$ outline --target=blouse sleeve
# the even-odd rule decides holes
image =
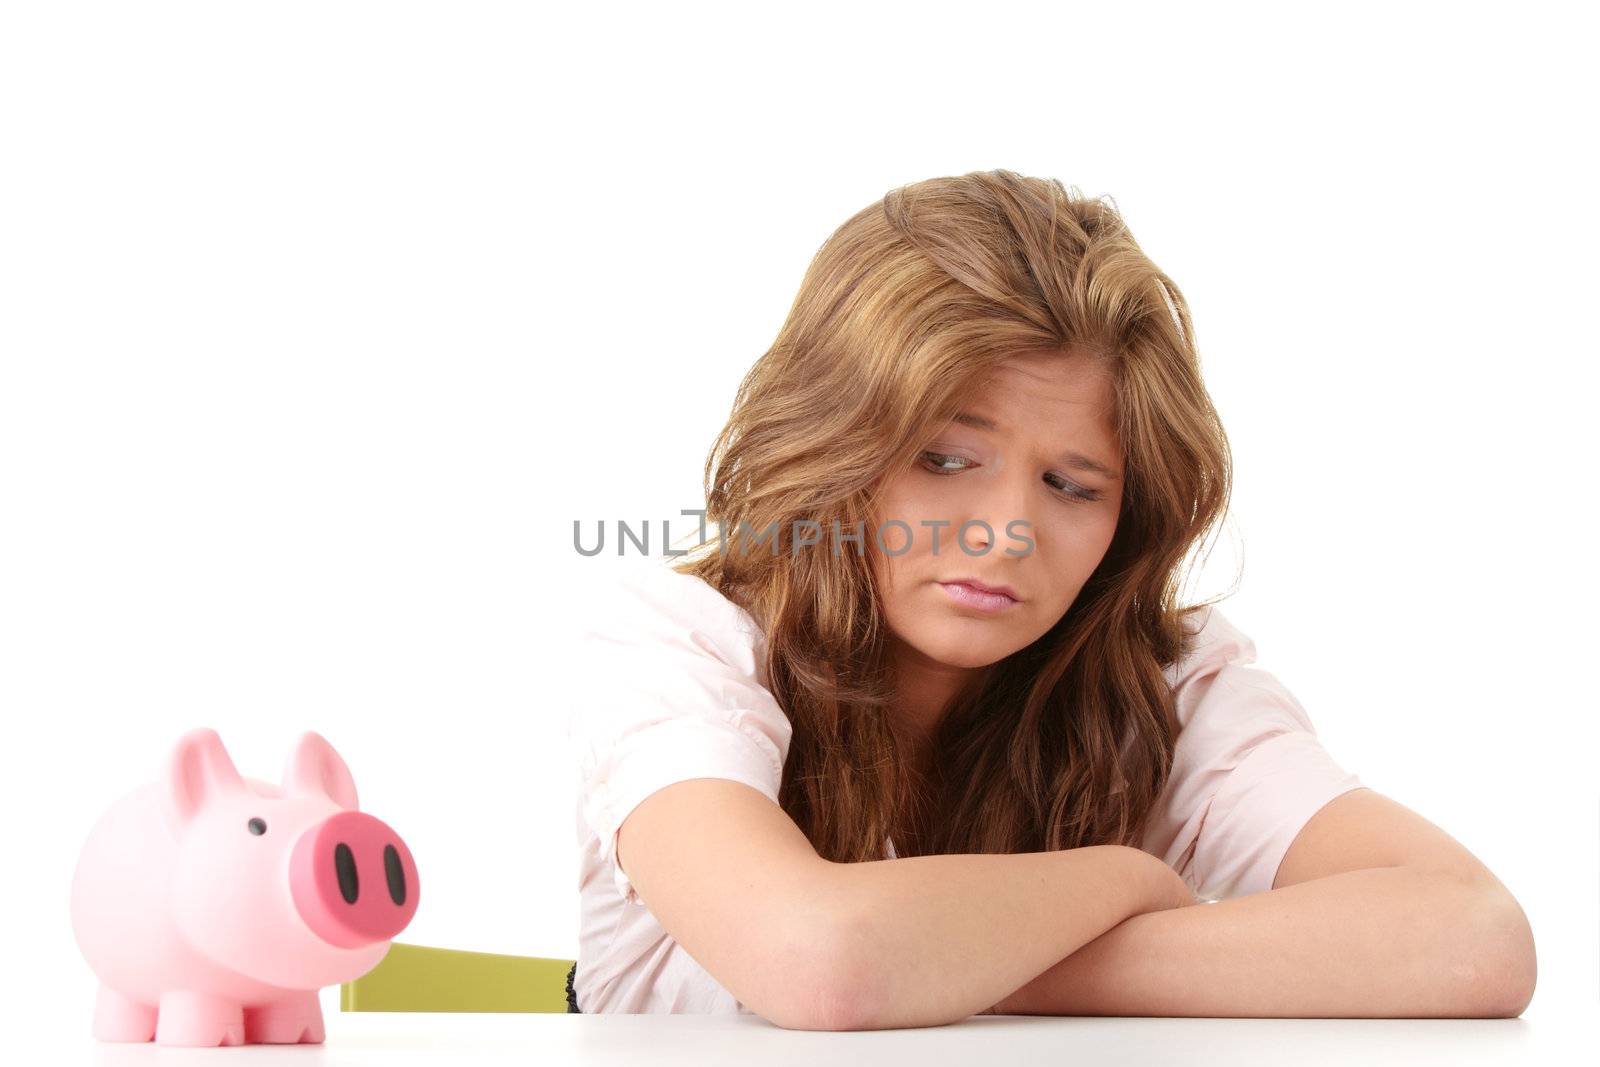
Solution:
[[[1203,622],[1187,653],[1169,668],[1180,726],[1170,781],[1152,814],[1144,846],[1170,863],[1202,899],[1222,899],[1270,890],[1284,855],[1309,818],[1336,796],[1364,785],[1357,776],[1342,769],[1323,748],[1304,708],[1275,676],[1255,665],[1256,646],[1212,605],[1202,609]]]
[[[577,642],[580,661],[578,697],[568,719],[568,740],[578,768],[581,814],[598,837],[600,860],[608,865],[622,900],[644,906],[616,859],[616,836],[623,819],[646,797],[669,784],[695,778],[723,778],[748,784],[776,803],[792,727],[768,689],[758,679],[759,630],[749,615],[710,585],[651,558],[622,566],[618,574],[597,582]]]

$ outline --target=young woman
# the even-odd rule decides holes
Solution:
[[[1145,256],[1112,205],[1003,169],[911,184],[852,216],[818,251],[777,340],[748,373],[706,466],[706,515],[719,535],[673,564],[636,556],[597,600],[584,640],[586,692],[569,725],[580,772],[581,931],[572,1009],[588,1012],[748,1012],[792,1028],[836,1029],[936,1025],[980,1013],[1254,1016],[1459,1016],[1519,1014],[1533,992],[1534,946],[1522,909],[1492,873],[1441,829],[1363,784],[1328,756],[1297,699],[1254,661],[1255,647],[1212,603],[1179,606],[1180,578],[1225,513],[1231,480],[1227,440],[1202,381],[1188,306],[1176,285]]]

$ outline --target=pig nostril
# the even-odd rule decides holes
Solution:
[[[354,904],[358,898],[359,890],[356,867],[352,851],[346,843],[340,843],[336,846],[334,855],[337,877],[341,894],[346,903]]]
[[[406,898],[406,885],[403,867],[397,850],[390,844],[385,846],[384,855],[385,868],[390,898],[398,906],[403,906]]]

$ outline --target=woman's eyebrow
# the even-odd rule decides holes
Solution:
[[[1058,457],[1063,464],[1078,469],[1086,470],[1115,481],[1119,476],[1109,466],[1079,452],[1068,450]],[[974,428],[990,432],[1000,432],[1000,428],[995,421],[985,416],[968,412],[957,412],[951,421]]]

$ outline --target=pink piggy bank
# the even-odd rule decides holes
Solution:
[[[418,877],[411,853],[400,837],[381,820],[359,811],[352,773],[328,742],[315,732],[303,733],[288,761],[282,787],[240,776],[215,730],[199,728],[180,737],[161,777],[116,801],[90,832],[73,877],[70,915],[78,945],[100,981],[91,1032],[99,1040],[201,1046],[324,1041],[318,989],[357,978],[377,965],[418,908]]]

